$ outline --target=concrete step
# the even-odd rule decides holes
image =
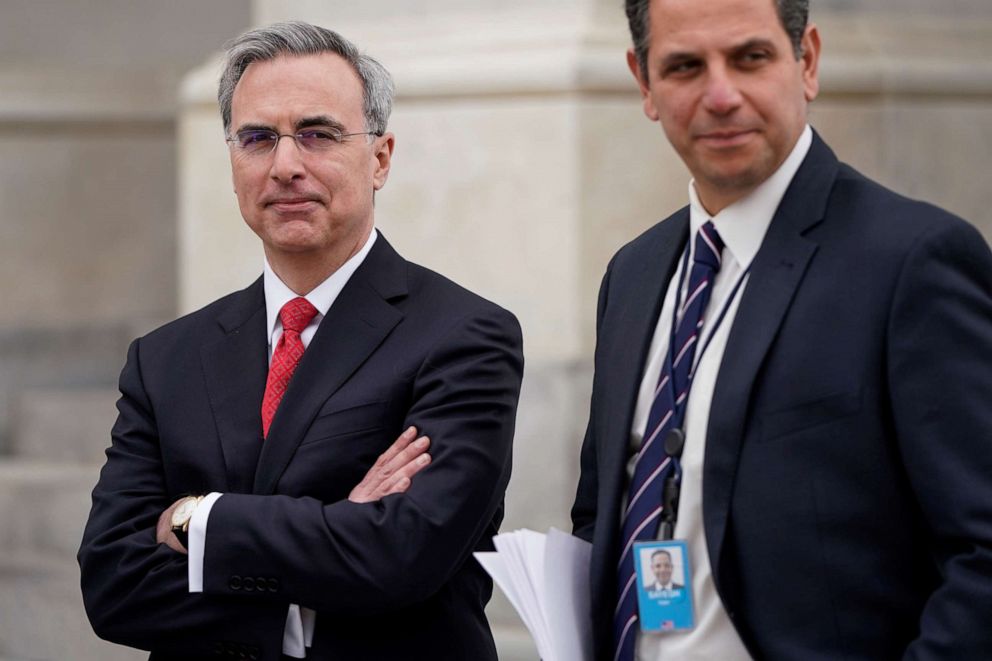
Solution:
[[[93,634],[84,612],[79,586],[78,571],[74,564],[60,557],[10,555],[0,553],[0,659],[24,661],[135,661],[148,658],[146,653],[101,641]]]
[[[38,555],[57,558],[73,564],[90,506],[90,494],[98,478],[99,465],[78,465],[26,460],[0,460],[0,537],[0,557]]]
[[[28,388],[51,388],[84,387],[109,388],[115,386],[126,356],[127,345],[137,331],[126,324],[99,326],[69,326],[25,328],[0,328],[0,453],[9,453],[12,434],[12,407],[17,399],[16,395]]]
[[[115,403],[120,395],[114,387],[81,387],[77,388],[31,388],[22,390],[13,397],[10,429],[9,455],[16,458],[101,464],[105,457],[104,452],[110,444],[110,431],[117,414]]]

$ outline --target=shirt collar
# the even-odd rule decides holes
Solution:
[[[772,219],[789,185],[807,154],[812,143],[812,128],[807,124],[789,155],[776,171],[749,194],[725,208],[713,217],[706,212],[698,197],[693,180],[689,186],[691,236],[695,236],[701,226],[711,219],[727,249],[742,268],[747,268],[757,253]],[[690,253],[695,242],[690,241]]]
[[[319,312],[314,321],[318,323],[326,314],[354,272],[367,256],[377,237],[377,231],[374,227],[363,247],[325,280],[304,296]],[[279,312],[286,303],[298,296],[275,274],[266,258],[264,264],[263,279],[266,307],[268,337],[270,342],[276,330],[282,326],[278,318]]]

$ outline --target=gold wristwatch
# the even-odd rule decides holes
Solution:
[[[184,547],[188,548],[188,531],[190,521],[197,507],[203,499],[203,496],[188,496],[180,501],[176,508],[173,510],[171,518],[172,530]]]

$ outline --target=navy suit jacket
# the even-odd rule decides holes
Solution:
[[[381,236],[322,321],[292,379],[266,439],[261,438],[260,408],[267,372],[267,334],[262,280],[133,342],[120,381],[119,413],[79,553],[85,606],[97,634],[110,640],[152,651],[152,659],[243,658],[280,659],[287,605],[294,602],[318,611],[310,659],[496,659],[495,647],[483,610],[493,586],[470,553],[489,549],[502,517],[502,502],[510,471],[511,443],[523,364],[519,325],[511,314],[434,273],[404,261]],[[203,594],[188,594],[187,557],[154,542],[158,515],[181,495],[224,492],[211,511],[206,541]],[[346,497],[378,457],[409,424],[431,437],[432,463],[417,476],[408,492],[357,505]]]
[[[992,659],[992,257],[984,240],[970,225],[935,207],[898,196],[840,163],[818,135],[778,208],[755,260],[733,324],[712,396],[703,469],[703,523],[716,589],[750,653],[758,659]],[[633,409],[664,293],[688,236],[688,211],[684,208],[621,249],[609,264],[599,297],[594,382],[590,418],[581,456],[581,475],[572,515],[576,534],[593,543],[591,578],[594,630],[599,658],[612,658],[611,621],[615,603],[621,501]]]

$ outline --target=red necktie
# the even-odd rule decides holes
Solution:
[[[304,347],[300,335],[318,312],[304,297],[297,297],[284,304],[279,314],[283,327],[283,332],[273,352],[261,409],[263,437],[267,436],[272,421],[290,380],[304,352]]]

